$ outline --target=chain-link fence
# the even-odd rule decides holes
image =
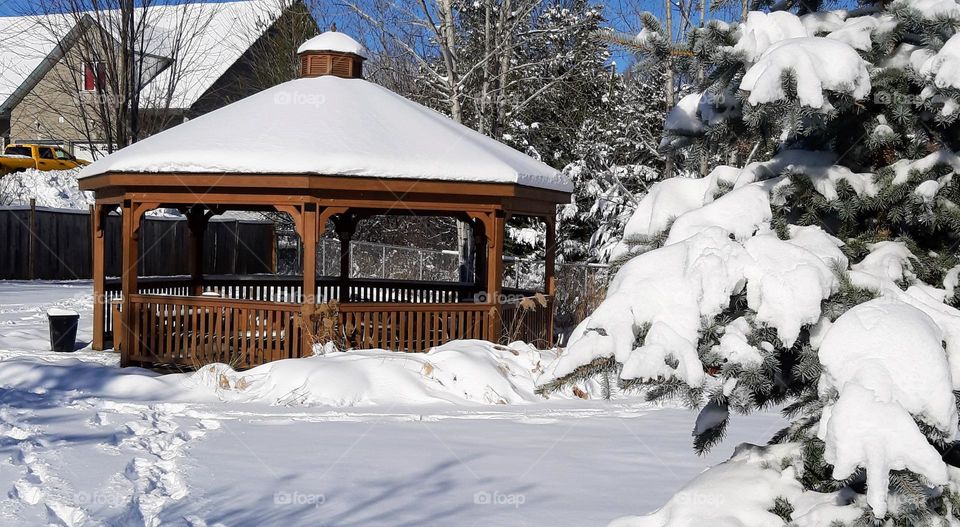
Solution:
[[[459,254],[455,251],[433,250],[358,241],[350,243],[351,276],[356,278],[431,281],[457,281],[459,277]],[[278,236],[278,266],[280,274],[297,275],[301,273],[301,246],[297,234],[280,234]],[[338,239],[324,238],[319,241],[317,264],[319,277],[337,277],[340,273],[340,244]]]
[[[459,254],[455,251],[432,250],[365,242],[351,242],[351,276],[359,278],[434,281],[457,281],[459,277]],[[557,289],[556,293],[555,332],[562,345],[575,326],[592,312],[605,297],[608,283],[612,275],[608,266],[599,264],[561,263],[556,266]],[[545,268],[544,261],[505,257],[503,287],[532,290],[543,290]],[[278,255],[281,274],[300,274],[300,245],[298,236],[279,234],[278,239]],[[332,277],[339,276],[340,248],[338,239],[323,238],[318,245],[318,272],[321,276]]]

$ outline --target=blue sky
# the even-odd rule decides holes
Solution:
[[[58,4],[57,0],[37,1],[39,0],[0,0],[0,16],[18,16],[32,14],[41,14],[44,10],[44,6],[54,5]],[[184,0],[150,0],[151,5],[160,5],[172,3],[182,3]],[[209,3],[221,3],[230,1],[232,0],[204,0]],[[119,4],[119,0],[107,0],[112,4]],[[137,5],[142,5],[142,0],[135,0]]]

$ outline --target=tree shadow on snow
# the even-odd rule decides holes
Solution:
[[[481,525],[528,525],[521,520],[512,523],[507,519],[491,523],[483,519],[491,512],[517,513],[513,507],[507,509],[475,501],[478,489],[499,491],[505,494],[528,494],[535,485],[518,485],[492,478],[459,479],[452,474],[480,455],[467,459],[450,458],[415,473],[377,478],[364,481],[338,481],[307,489],[297,496],[293,489],[306,487],[305,482],[293,476],[263,482],[264,494],[254,501],[238,505],[239,496],[228,486],[204,491],[202,496],[194,496],[165,509],[163,515],[164,523],[177,524],[192,515],[200,516],[209,525],[220,523],[234,527],[249,527],[267,525],[326,527],[354,527],[380,525],[400,527],[418,527],[434,525]],[[309,494],[317,488],[323,488],[323,494]]]

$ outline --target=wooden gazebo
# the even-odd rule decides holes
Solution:
[[[105,349],[111,340],[120,349],[123,364],[198,366],[215,361],[248,368],[271,360],[312,355],[313,345],[331,338],[346,348],[380,348],[420,352],[453,339],[474,338],[494,341],[515,337],[548,346],[552,341],[556,205],[568,202],[572,185],[552,168],[361,78],[364,48],[343,33],[327,32],[300,47],[300,77],[136,143],[83,169],[80,188],[95,191],[94,282],[94,349]],[[374,215],[427,215],[456,217],[470,226],[476,254],[460,282],[362,280],[350,277],[349,245],[358,221]],[[209,217],[231,210],[283,212],[292,218],[303,247],[302,276],[204,276],[204,233]],[[179,209],[186,215],[191,239],[189,254],[168,257],[190,259],[190,277],[140,278],[137,274],[140,224],[145,212],[159,208]],[[546,262],[542,292],[503,289],[504,223],[512,216],[536,217],[546,225]],[[116,210],[122,217],[122,275],[115,287],[104,275],[104,217]],[[317,244],[330,224],[340,241],[340,277],[317,278]]]

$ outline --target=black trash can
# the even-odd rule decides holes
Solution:
[[[65,309],[55,308],[47,311],[50,337],[50,347],[52,351],[61,352],[74,352],[79,319],[79,314],[74,311]]]

